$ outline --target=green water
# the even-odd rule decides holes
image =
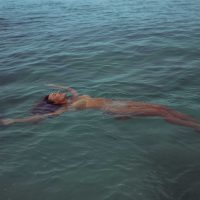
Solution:
[[[96,97],[131,100],[159,103],[188,114],[200,119],[199,109],[200,89],[199,85],[200,69],[200,2],[196,0],[178,0],[174,1],[146,0],[142,1],[122,0],[111,1],[105,0],[54,0],[6,1],[0,0],[0,77],[1,93],[0,102],[1,118],[30,116],[30,110],[43,96],[53,91],[44,85],[48,83],[54,83],[73,86],[81,94],[86,94]],[[159,118],[136,118],[128,120],[117,120],[111,116],[99,111],[86,110],[77,112],[68,112],[59,117],[47,120],[37,124],[17,124],[7,127],[0,127],[0,199],[5,200],[56,200],[189,200],[200,200],[199,186],[200,164],[199,158],[200,152],[200,136],[190,128],[172,125]]]

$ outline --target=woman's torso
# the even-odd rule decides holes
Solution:
[[[93,98],[87,95],[82,95],[84,96],[79,96],[77,101],[81,101],[84,100],[85,104],[84,108],[87,109],[91,108],[96,109],[100,109],[104,107],[111,102],[112,102],[112,100],[103,98]]]
[[[80,100],[84,100],[86,102],[85,105],[85,109],[87,109],[91,108],[95,109],[110,110],[108,109],[115,110],[122,110],[126,111],[126,112],[131,110],[134,111],[138,111],[146,109],[158,109],[162,107],[163,106],[159,105],[148,103],[134,101],[120,100],[115,100],[103,98],[95,98],[85,95],[81,96],[79,96],[78,101]]]

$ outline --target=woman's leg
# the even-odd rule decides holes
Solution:
[[[105,111],[111,114],[113,114],[121,116],[127,116],[131,117],[138,116],[142,117],[149,116],[159,116],[163,118],[168,122],[174,124],[183,126],[190,127],[194,128],[196,131],[200,132],[200,122],[197,121],[197,120],[190,116],[176,111],[164,106],[156,105],[138,105],[131,103],[130,105],[130,102],[127,106],[121,107],[106,107]]]
[[[162,117],[168,122],[174,124],[183,126],[190,127],[194,128],[196,131],[200,132],[200,122],[192,117],[188,115],[181,113],[171,109],[164,106],[147,106],[146,108],[142,108],[141,111],[141,113],[138,113],[138,116],[158,116]]]
[[[200,130],[200,122],[192,117],[188,115],[178,112],[166,107],[162,107],[163,111],[160,113],[162,113],[162,117],[168,122],[173,124],[189,127],[195,128],[194,129],[199,132]]]
[[[200,132],[200,124],[192,121],[184,120],[183,120],[179,118],[177,118],[173,116],[168,116],[164,117],[165,120],[170,123],[183,126],[190,127],[194,128],[196,131]]]
[[[163,108],[168,114],[172,115],[176,118],[183,120],[189,121],[197,123],[200,123],[197,119],[193,118],[193,117],[183,113],[179,112],[176,111],[166,107],[163,107]]]

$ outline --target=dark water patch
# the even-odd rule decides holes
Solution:
[[[10,84],[21,80],[21,77],[27,77],[31,75],[31,71],[33,70],[27,68],[25,69],[16,69],[15,65],[14,67],[10,68],[8,71],[8,68],[6,73],[2,72],[0,76],[0,84],[3,85]],[[14,64],[16,64],[15,62]]]
[[[10,145],[14,143],[18,143],[19,141],[21,142],[23,140],[31,138],[35,136],[35,133],[30,133],[28,130],[27,133],[24,131],[22,132],[14,132],[13,134],[13,131],[10,135],[10,133],[7,133],[7,135],[0,136],[0,142],[1,146],[4,146],[4,149],[6,145]],[[2,127],[2,130],[3,128],[6,132],[7,131],[9,127],[5,128],[7,127]]]
[[[2,85],[6,85],[16,81],[18,79],[16,75],[17,74],[12,73],[14,74],[2,74],[2,76],[0,76],[0,84]]]
[[[149,148],[156,153],[154,154],[150,154],[155,156],[153,159],[155,162],[157,172],[160,177],[163,181],[164,190],[170,195],[172,199],[178,198],[179,199],[194,199],[198,197],[198,190],[194,189],[199,185],[197,178],[193,176],[199,174],[197,166],[199,165],[196,159],[198,156],[198,150],[192,147],[194,144],[188,145],[188,141],[186,138],[188,138],[188,134],[193,134],[190,130],[185,133],[186,140],[182,140],[175,135],[175,131],[172,135],[171,142],[168,140],[168,145],[165,137],[163,148],[158,147],[159,145],[155,143],[154,145]],[[177,155],[173,154],[173,149],[176,149]],[[184,138],[183,131],[179,137]],[[189,139],[192,144],[194,140],[193,141]],[[183,144],[184,148],[181,147]],[[180,143],[180,139],[182,142]],[[194,192],[192,195],[192,191]],[[163,159],[160,158],[163,157]],[[188,179],[188,181],[185,180]]]
[[[30,52],[31,51],[27,51],[21,52],[23,51],[17,51],[19,52],[14,52],[9,55],[9,58],[13,60],[15,59],[15,58],[20,60],[23,59],[30,59],[33,55],[34,57],[34,53]],[[13,38],[15,41],[15,39],[18,40],[18,38]]]
[[[9,29],[10,28],[10,24],[8,19],[4,18],[0,18],[0,35],[2,31],[5,31]]]

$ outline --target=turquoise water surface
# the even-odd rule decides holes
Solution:
[[[0,0],[0,77],[1,93],[0,102],[1,118],[29,116],[31,108],[44,96],[53,90],[44,85],[48,83],[53,83],[71,86],[78,90],[80,94],[86,94],[96,97],[131,100],[159,103],[188,114],[200,119],[200,85],[200,0],[194,0],[114,0],[10,0],[6,1]],[[200,135],[190,128],[172,125],[159,118],[137,118],[126,120],[118,120],[102,112],[93,110],[69,112],[55,118],[49,119],[37,124],[17,124],[6,127],[0,127],[0,199],[5,200],[200,200]]]

